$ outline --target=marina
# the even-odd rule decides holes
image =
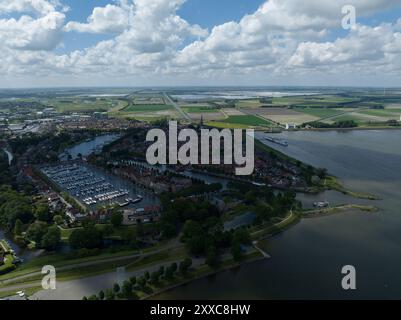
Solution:
[[[64,163],[53,166],[48,166],[41,169],[43,173],[63,190],[76,199],[84,205],[93,210],[101,206],[133,207],[136,205],[144,203],[144,205],[157,205],[158,201],[157,197],[150,193],[130,183],[108,174],[86,164],[77,162],[71,163]]]

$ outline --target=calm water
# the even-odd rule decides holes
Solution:
[[[224,298],[229,299],[322,299],[339,298],[356,299],[365,298],[372,299],[401,298],[401,150],[400,145],[401,131],[361,131],[333,132],[296,132],[279,134],[278,137],[288,140],[290,145],[286,148],[271,144],[276,148],[294,157],[318,167],[326,167],[348,187],[356,190],[374,193],[382,197],[382,201],[367,201],[354,199],[332,192],[316,197],[322,200],[325,196],[331,203],[370,203],[383,209],[378,213],[349,212],[321,218],[305,219],[287,231],[267,241],[265,245],[266,250],[272,255],[272,259],[246,265],[235,270],[224,272],[210,278],[202,279],[159,296],[160,299],[193,299],[197,298],[214,299]],[[357,272],[357,291],[347,292],[341,289],[341,267],[348,264],[355,265]],[[300,196],[308,207],[317,198],[312,196]]]
[[[120,137],[118,134],[110,134],[108,135],[102,135],[88,141],[83,142],[68,149],[58,157],[62,160],[68,160],[68,155],[71,155],[72,159],[77,159],[79,154],[85,157],[88,156],[97,150],[101,150],[102,147],[114,141]]]

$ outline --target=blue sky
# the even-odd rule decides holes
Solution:
[[[401,1],[395,0],[172,0],[0,0],[0,58],[3,62],[0,66],[0,86],[13,86],[35,84],[39,86],[56,85],[301,85],[367,85],[401,86]],[[350,30],[341,29],[342,7],[350,4],[355,7],[357,22]]]
[[[182,18],[193,24],[198,24],[202,27],[212,29],[214,26],[222,24],[228,21],[239,21],[244,15],[254,13],[260,5],[265,2],[262,0],[188,0],[177,12]],[[70,7],[69,11],[66,15],[68,20],[85,23],[92,12],[94,7],[101,7],[113,2],[109,0],[66,0],[62,3]],[[95,44],[102,40],[111,39],[113,36],[76,33],[64,34],[63,42],[64,46],[57,48],[57,53],[63,53],[81,49]]]

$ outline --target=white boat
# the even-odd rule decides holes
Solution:
[[[324,202],[316,202],[314,203],[314,207],[320,208],[324,208],[329,207],[330,203],[326,201]]]

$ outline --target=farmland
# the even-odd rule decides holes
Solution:
[[[249,126],[270,126],[273,124],[269,121],[253,115],[237,115],[235,116],[230,116],[222,122],[225,122],[223,123],[237,124]]]
[[[164,105],[153,104],[155,105],[152,104],[148,105],[131,105],[122,110],[124,112],[131,113],[135,113],[154,112],[163,111],[172,109],[172,106],[167,105],[163,104]]]

